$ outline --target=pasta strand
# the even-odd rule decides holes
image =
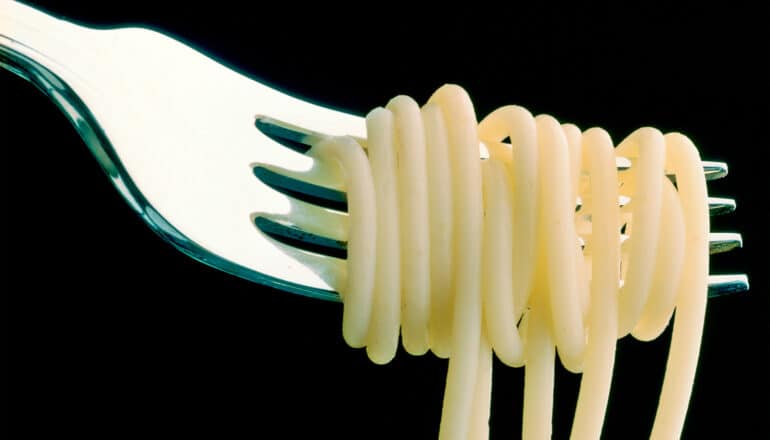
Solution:
[[[347,277],[339,290],[344,303],[343,334],[349,346],[366,348],[370,359],[382,365],[394,358],[400,333],[407,352],[418,355],[429,351],[449,361],[439,435],[440,440],[488,438],[493,353],[506,365],[525,368],[522,435],[528,439],[551,438],[555,355],[568,370],[583,374],[571,434],[576,439],[600,439],[609,397],[617,339],[629,333],[640,340],[652,340],[662,332],[676,309],[671,347],[651,438],[664,439],[680,437],[695,375],[706,307],[709,220],[706,187],[699,155],[691,141],[679,133],[665,135],[648,126],[635,131],[615,148],[607,132],[597,127],[584,131],[546,115],[534,116],[519,106],[500,107],[478,123],[468,94],[455,84],[441,87],[421,109],[411,98],[401,96],[367,114],[367,151],[349,137],[325,139],[309,153],[319,160],[335,162],[348,190],[349,218]],[[615,157],[624,156],[632,161],[631,170],[618,172]],[[666,169],[676,174],[676,187],[666,176]],[[620,196],[631,198],[627,206],[619,207]],[[479,142],[483,143],[488,157],[480,158]],[[621,240],[621,228],[630,238]]]

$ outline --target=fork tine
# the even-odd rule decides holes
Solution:
[[[269,236],[280,242],[308,252],[325,255],[341,259],[346,259],[347,255],[346,242],[308,232],[297,227],[287,221],[280,220],[280,219],[257,215],[254,220],[256,226],[263,232]]]
[[[623,171],[628,170],[631,166],[631,162],[628,158],[622,157],[616,157],[616,166],[618,171]]]
[[[709,250],[711,255],[730,251],[737,248],[741,248],[743,243],[741,233],[709,233]],[[622,246],[626,243],[630,237],[626,234],[621,234],[620,241]]]
[[[711,216],[715,216],[730,213],[736,210],[736,203],[734,199],[717,197],[708,197],[709,207],[709,212]]]
[[[709,275],[708,282],[708,297],[713,298],[736,293],[744,292],[749,290],[749,283],[747,275],[743,274],[732,274],[730,275]]]
[[[259,228],[278,240],[280,245],[284,246],[301,256],[299,259],[323,273],[329,273],[325,276],[339,279],[342,272],[341,268],[347,253],[342,242],[336,242],[311,234],[303,234],[297,237],[302,241],[298,245],[305,249],[297,249],[295,244],[297,240],[290,235],[297,232],[295,228],[260,217],[256,221],[264,219],[264,223]],[[735,274],[733,275],[709,275],[708,282],[708,297],[713,298],[747,291],[749,287],[748,277],[744,274]],[[327,296],[336,294],[333,292],[325,292]],[[308,240],[315,241],[309,244]],[[336,298],[326,298],[340,300]]]
[[[736,210],[736,203],[734,199],[715,197],[709,197],[708,199],[710,216],[716,216],[730,213]],[[631,202],[631,198],[627,196],[621,195],[618,198],[618,203],[619,207],[623,208]],[[583,206],[583,199],[578,196],[576,203],[576,211],[580,211]]]
[[[711,233],[709,236],[709,242],[710,254],[715,254],[727,252],[736,248],[741,248],[743,244],[741,233]]]
[[[341,257],[339,252],[346,251],[347,229],[347,215],[297,200],[292,200],[291,214],[255,213],[255,223],[263,232],[290,240],[301,248],[314,247],[322,247],[329,248],[329,252],[319,252],[328,255]],[[727,233],[711,232],[709,236],[709,250],[711,255],[728,252],[743,245],[741,233]],[[621,234],[620,239],[621,245],[625,244],[630,237],[626,234]],[[585,246],[584,239],[580,236],[581,246]]]
[[[283,193],[327,207],[342,211],[347,211],[347,201],[346,196],[340,185],[340,179],[334,177],[320,161],[316,161],[314,167],[319,168],[310,172],[298,172],[267,164],[253,164],[254,174],[266,184]],[[736,203],[734,199],[718,197],[709,197],[709,212],[711,216],[723,215],[735,211]],[[620,195],[618,200],[619,206],[624,207],[631,201],[630,197]],[[578,211],[582,206],[582,201],[579,197],[576,204]]]
[[[261,115],[255,116],[255,124],[258,129],[274,140],[290,148],[303,153],[326,137],[324,134],[288,123],[280,120]],[[703,161],[702,163],[706,180],[713,180],[721,178],[728,174],[728,167],[726,163],[714,161]],[[627,158],[623,157],[616,157],[616,166],[619,171],[624,171],[630,169],[632,165],[631,161]],[[355,138],[360,144],[365,145],[365,139]],[[480,145],[480,151],[487,149]]]
[[[294,254],[296,258],[313,267],[326,277],[339,279],[347,252],[345,242],[320,235],[303,231],[288,221],[256,215],[254,220],[256,225],[264,232],[278,241],[280,246],[285,246],[285,251]],[[731,275],[709,275],[708,284],[708,297],[712,298],[747,291],[749,287],[748,277],[744,274],[733,274]],[[711,235],[738,236],[737,240],[740,244],[740,234],[730,234],[713,234]],[[326,292],[326,296],[335,295],[335,292]],[[723,252],[729,249],[715,251]],[[713,246],[714,239],[710,242]],[[711,253],[715,253],[713,248]]]
[[[702,163],[706,180],[714,180],[722,178],[728,175],[728,167],[727,163],[723,162],[709,161],[702,161]]]
[[[252,164],[254,174],[265,184],[278,191],[291,197],[322,206],[340,211],[347,211],[347,201],[346,194],[336,185],[339,185],[338,179],[334,179],[331,174],[320,161],[314,161],[314,169],[307,172],[298,172],[267,164]]]
[[[266,212],[262,211],[253,213],[253,219],[262,218],[288,227],[305,234],[311,234],[323,237],[327,240],[346,242],[348,232],[348,215],[339,211],[325,208],[314,204],[295,199],[289,198],[290,207],[288,212],[284,213]]]
[[[255,118],[255,126],[263,133],[274,140],[298,152],[305,153],[311,147],[319,142],[325,137],[323,134],[265,116],[257,115]]]

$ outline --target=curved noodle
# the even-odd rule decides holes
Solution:
[[[597,127],[582,133],[575,125],[561,125],[549,115],[533,116],[522,107],[508,106],[497,109],[478,123],[468,95],[459,86],[443,85],[422,109],[410,98],[401,96],[367,114],[367,161],[362,148],[349,138],[329,138],[310,151],[319,160],[336,160],[344,174],[349,203],[348,278],[340,290],[344,304],[343,335],[350,346],[365,346],[372,361],[385,364],[395,355],[400,329],[405,349],[412,354],[432,353],[450,358],[439,439],[487,438],[493,352],[508,366],[526,366],[522,433],[525,438],[548,438],[551,434],[555,352],[568,370],[583,373],[571,438],[599,439],[609,396],[617,339],[629,333],[641,340],[657,338],[677,309],[667,369],[652,438],[676,438],[681,434],[696,367],[706,305],[709,223],[706,188],[699,155],[691,141],[679,134],[664,135],[652,128],[640,128],[614,148],[608,133]],[[631,159],[632,169],[618,173],[616,155]],[[488,149],[488,159],[479,159],[479,141]],[[619,196],[630,197],[631,203],[619,208]],[[666,177],[666,170],[676,175],[676,188]],[[621,240],[621,225],[630,238]]]

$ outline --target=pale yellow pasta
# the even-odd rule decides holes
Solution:
[[[409,97],[400,96],[390,101],[386,108],[394,114],[395,145],[397,157],[399,193],[409,197],[399,197],[402,288],[403,315],[401,332],[404,346],[407,352],[417,355],[424,354],[428,348],[429,285],[430,277],[429,269],[427,184],[425,139],[421,114],[417,103]]]
[[[540,174],[541,236],[544,241],[545,263],[547,267],[541,268],[547,275],[547,289],[549,293],[553,338],[564,366],[571,371],[579,371],[581,367],[585,340],[577,281],[577,271],[573,249],[575,243],[576,234],[573,221],[575,199],[570,199],[571,191],[571,178],[569,164],[569,153],[564,133],[556,120],[546,114],[536,117],[538,139],[543,160],[539,162]]]
[[[376,262],[375,280],[373,290],[373,311],[367,339],[367,352],[371,360],[380,364],[388,363],[395,354],[397,348],[401,311],[401,274],[399,258],[400,247],[399,230],[398,188],[396,174],[395,153],[393,147],[393,118],[391,113],[383,109],[374,109],[367,118],[367,127],[369,135],[368,150],[375,190],[377,231],[376,236],[376,251],[371,255],[365,256]]]
[[[512,210],[514,214],[511,225],[511,232],[513,244],[511,273],[513,290],[514,309],[517,313],[517,318],[522,314],[529,297],[534,277],[538,211],[537,198],[539,187],[537,163],[539,154],[537,146],[536,126],[532,116],[526,109],[515,106],[507,106],[499,109],[484,118],[479,126],[480,135],[488,147],[497,146],[491,151],[493,159],[498,157],[510,164],[512,193]],[[507,137],[511,138],[511,152],[499,151],[506,148],[497,143]],[[508,365],[519,366],[516,361]]]
[[[358,219],[350,224],[348,234],[348,253],[349,259],[346,285],[339,289],[344,301],[345,312],[343,316],[343,336],[350,346],[358,348],[363,347],[366,343],[371,315],[375,268],[375,260],[371,257],[376,251],[376,238],[377,224],[374,185],[366,156],[356,142],[349,138],[326,139],[309,151],[308,155],[321,157],[337,162],[343,171],[347,193],[349,215]]]
[[[704,323],[709,259],[708,244],[709,222],[707,192],[699,154],[693,143],[683,135],[675,133],[666,135],[667,151],[666,159],[676,176],[685,225],[685,248],[683,268],[676,301],[676,318],[674,322],[668,361],[658,408],[651,438],[663,439],[680,437],[683,426],[695,373]]]
[[[551,437],[555,357],[570,371],[583,374],[571,434],[574,439],[598,439],[601,435],[613,374],[616,340],[629,333],[645,341],[661,334],[676,309],[672,343],[652,437],[666,440],[681,435],[696,367],[705,311],[709,224],[705,182],[697,149],[681,134],[664,135],[652,128],[637,129],[615,149],[609,135],[599,127],[584,131],[546,115],[534,117],[522,107],[503,106],[478,123],[468,95],[460,87],[448,85],[438,89],[422,109],[408,97],[398,97],[367,115],[367,154],[349,138],[330,138],[310,152],[318,159],[337,161],[344,173],[349,205],[348,276],[340,290],[344,304],[343,329],[345,340],[353,347],[365,346],[372,361],[385,364],[395,355],[400,330],[407,352],[418,355],[430,350],[439,357],[450,357],[440,425],[440,440],[488,438],[493,353],[508,366],[525,366],[522,436],[530,440]],[[633,162],[630,171],[617,172],[615,159],[622,155]],[[480,158],[479,143],[485,146],[488,158]],[[631,203],[619,208],[620,197],[630,198]],[[666,176],[667,171],[676,175],[676,187]],[[622,241],[621,226],[630,237]]]
[[[454,270],[452,331],[451,356],[449,363],[439,438],[443,440],[468,438],[470,415],[476,383],[481,334],[481,307],[480,288],[482,212],[481,193],[481,176],[478,146],[477,122],[471,102],[465,91],[458,87],[449,85],[439,89],[429,101],[437,104],[441,110],[448,135],[452,181],[450,187],[453,193]]]
[[[449,357],[451,340],[452,292],[453,255],[452,244],[453,223],[452,208],[453,199],[451,191],[434,191],[430,193],[429,201],[430,283],[430,305],[429,340],[432,352],[443,359]],[[428,103],[422,109],[423,122],[425,126],[427,155],[431,158],[427,161],[429,188],[448,188],[451,181],[450,163],[449,159],[450,155],[444,121],[440,108],[436,104]]]
[[[615,354],[615,342],[617,338],[618,274],[606,268],[617,268],[620,260],[618,196],[615,156],[610,136],[601,129],[595,128],[587,131],[583,137],[583,162],[590,180],[590,192],[584,201],[592,204],[592,238],[591,242],[592,280],[587,326],[590,330],[590,336],[587,341],[581,385],[572,430],[572,438],[599,438],[609,395]]]
[[[634,188],[632,215],[633,219],[632,234],[629,240],[630,254],[628,261],[628,271],[621,289],[619,307],[619,332],[622,337],[629,333],[641,314],[649,293],[655,260],[657,244],[662,200],[662,177],[664,173],[665,147],[663,136],[658,130],[651,128],[641,128],[633,133],[617,147],[618,153],[634,160],[634,179],[628,179],[627,185]]]
[[[482,291],[486,326],[488,337],[496,348],[496,354],[505,363],[512,366],[523,366],[523,344],[516,324],[521,313],[515,309],[514,298],[512,294],[512,279],[510,273],[512,265],[512,240],[511,233],[512,213],[510,197],[507,187],[510,181],[502,164],[485,160],[484,167],[483,190],[485,206],[483,271],[482,276]]]
[[[685,228],[682,210],[675,189],[670,181],[665,181],[663,187],[663,204],[662,215],[666,220],[660,223],[660,233],[653,282],[651,286],[651,294],[632,334],[636,339],[648,341],[658,337],[666,327],[674,310],[680,279],[685,247]]]

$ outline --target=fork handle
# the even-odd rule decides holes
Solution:
[[[29,71],[33,65],[41,66],[67,81],[77,81],[79,71],[87,71],[98,64],[100,51],[108,50],[104,36],[105,32],[77,25],[53,16],[21,3],[7,0],[0,0],[0,66],[35,83],[30,76],[40,72]]]

